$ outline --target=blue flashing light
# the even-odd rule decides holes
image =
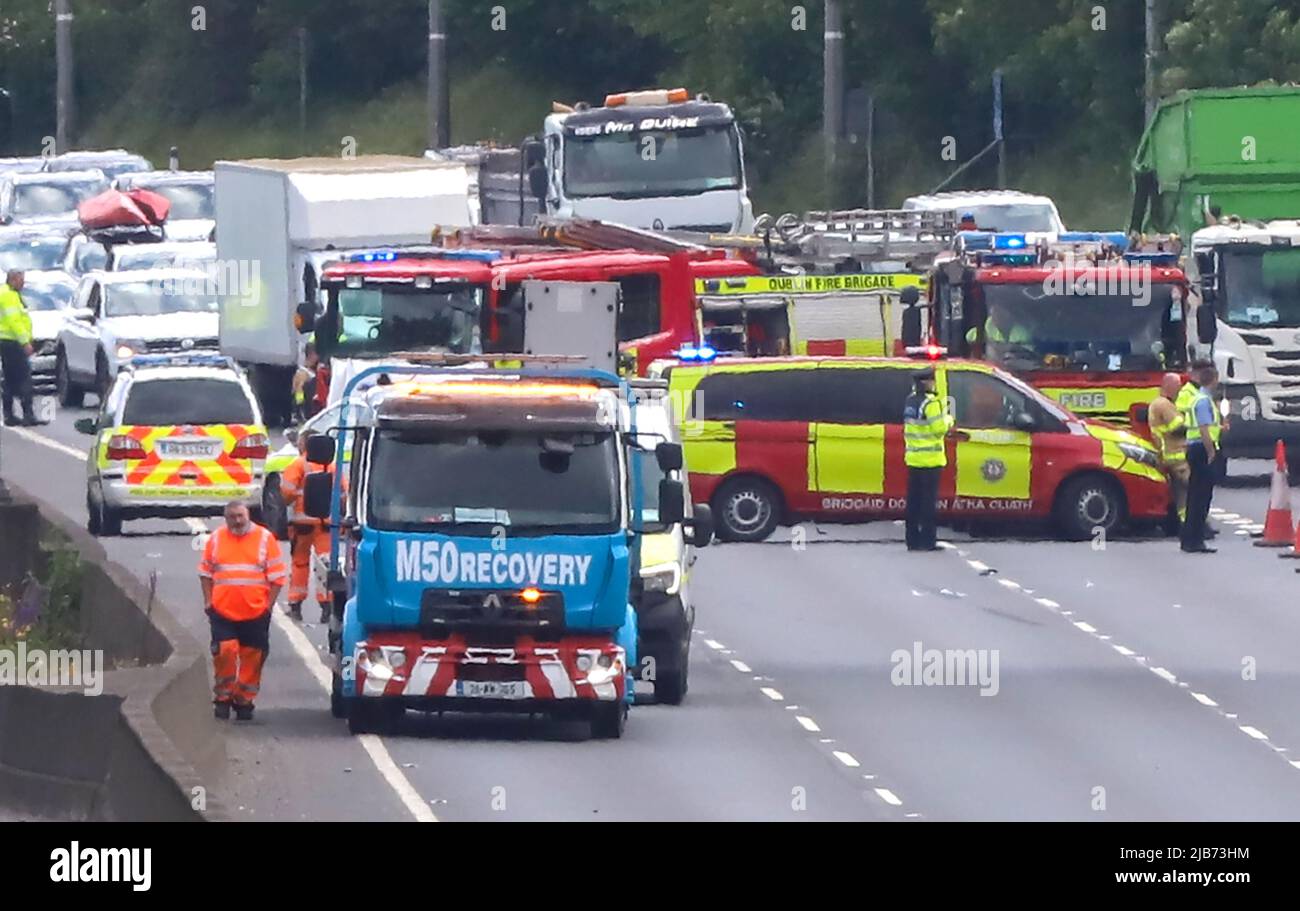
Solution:
[[[175,366],[197,366],[234,367],[235,363],[231,357],[217,353],[190,353],[179,352],[173,353],[148,354],[132,356],[127,363],[132,367]]]
[[[988,232],[970,231],[959,231],[958,235],[962,247],[967,251],[975,252],[992,250],[994,235]]]
[[[1025,235],[1021,233],[1000,233],[993,235],[993,249],[996,251],[1014,251],[1025,250],[1028,245],[1027,239]]]
[[[397,259],[397,253],[388,249],[387,251],[370,251],[351,255],[348,259],[352,262],[362,262],[366,263],[377,262],[390,262]]]
[[[699,346],[685,346],[678,350],[676,355],[679,360],[686,362],[709,362],[715,360],[718,354],[717,350],[713,347],[709,345],[703,345]]]
[[[494,262],[502,258],[502,252],[498,250],[459,249],[439,251],[438,257],[447,259],[489,262]]]

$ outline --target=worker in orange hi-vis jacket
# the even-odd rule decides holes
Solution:
[[[269,645],[270,612],[287,578],[279,542],[269,530],[252,522],[247,504],[233,500],[224,509],[225,524],[210,535],[204,547],[199,572],[206,613],[210,619],[214,673],[214,715],[219,719],[229,719],[233,707],[237,721],[251,720]]]
[[[323,464],[309,463],[306,458],[307,444],[313,434],[304,434],[299,441],[299,455],[282,474],[281,491],[288,515],[292,568],[288,600],[290,616],[297,620],[302,620],[301,607],[307,597],[313,549],[319,559],[327,558],[330,551],[330,534],[326,521],[307,516],[302,508],[306,475],[318,472],[334,473],[333,462]],[[317,584],[316,599],[320,609],[320,623],[329,621],[332,601],[331,595],[324,585]]]

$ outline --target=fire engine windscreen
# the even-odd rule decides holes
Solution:
[[[482,289],[473,286],[444,284],[421,290],[408,285],[389,285],[339,289],[332,293],[337,295],[337,308],[340,319],[338,341],[332,353],[342,357],[382,354],[408,350],[431,351],[459,354],[475,354],[481,351],[479,325],[483,294]]]
[[[1300,328],[1300,249],[1291,248],[1282,250],[1230,250],[1223,253],[1219,313],[1230,326],[1244,328]]]
[[[586,137],[566,137],[564,168],[566,195],[573,198],[598,196],[628,199],[650,196],[688,195],[714,190],[738,189],[741,185],[739,145],[734,124],[721,124],[674,131],[635,131]]]
[[[459,535],[489,536],[500,526],[512,535],[611,534],[620,524],[619,467],[614,435],[606,432],[547,433],[543,435],[502,430],[447,432],[421,428],[380,428],[373,444],[369,482],[369,519],[375,527],[386,530],[449,531]]]
[[[1175,285],[1147,284],[1141,293],[1046,293],[1042,282],[1030,284],[987,284],[982,287],[988,314],[984,329],[986,357],[1013,370],[1055,369],[1101,371],[1149,371],[1181,366],[1183,348],[1181,291],[1175,296]]]

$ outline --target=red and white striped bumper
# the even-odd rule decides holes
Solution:
[[[567,700],[618,701],[626,698],[626,651],[602,636],[569,636],[559,641],[540,642],[521,636],[512,647],[470,646],[460,635],[441,640],[424,640],[414,633],[385,632],[371,636],[357,644],[355,655],[356,694],[363,697],[399,697],[434,700],[453,699],[508,701],[544,701]]]

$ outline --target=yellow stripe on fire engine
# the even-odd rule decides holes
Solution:
[[[683,424],[682,438],[689,471],[706,474],[723,475],[736,469],[736,442],[733,422],[717,421],[689,420]]]
[[[927,288],[928,278],[922,274],[900,273],[879,274],[867,273],[863,274],[751,276],[731,278],[695,279],[695,294],[736,295],[844,292],[888,290],[900,290],[907,287]]]
[[[969,436],[968,440],[959,440],[956,445],[956,496],[1005,499],[1028,499],[1030,495],[1031,467],[1031,435],[1025,431],[963,429],[957,428]]]
[[[1147,405],[1161,392],[1157,386],[1145,387],[1040,387],[1041,392],[1077,414],[1086,416],[1096,414],[1128,414],[1134,405]]]

